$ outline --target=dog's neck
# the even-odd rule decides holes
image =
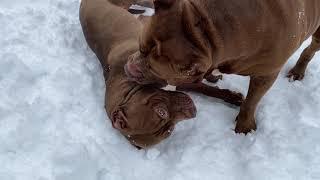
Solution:
[[[106,108],[109,118],[113,111],[114,111],[130,97],[135,90],[141,86],[134,82],[129,80],[125,73],[124,67],[127,61],[129,56],[138,50],[138,43],[135,41],[130,41],[130,40],[115,46],[111,50],[107,60],[108,64],[108,75],[106,79],[106,99],[105,105],[106,103]]]
[[[262,2],[256,1],[244,0],[240,2],[237,0],[230,0],[226,1],[218,0],[188,0],[205,20],[205,25],[204,30],[208,35],[210,43],[213,47],[212,58],[213,66],[217,67],[222,64],[227,62],[240,60],[255,54],[268,44],[268,38],[264,38],[269,30],[271,33],[274,28],[268,15],[261,16],[259,12],[252,12],[250,8],[253,6],[260,7]],[[259,17],[259,21],[254,21],[254,25],[251,18],[252,17]],[[272,38],[271,34],[267,34],[271,38]],[[254,27],[256,28],[250,28],[250,26]],[[255,13],[256,16],[252,15]]]
[[[199,17],[200,19],[200,26],[201,30],[203,33],[204,42],[208,43],[207,53],[206,53],[208,57],[212,62],[209,72],[210,70],[210,73],[213,69],[217,68],[218,60],[223,56],[224,52],[224,43],[218,28],[215,25],[212,20],[212,16],[208,13],[207,8],[207,0],[186,0],[182,2],[191,9],[193,9],[194,10],[189,12],[193,13],[194,18],[195,17]]]

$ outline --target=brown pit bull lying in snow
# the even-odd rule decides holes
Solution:
[[[196,114],[196,109],[192,101],[188,95],[180,92],[170,92],[159,89],[154,86],[143,86],[129,80],[126,75],[123,68],[128,59],[128,56],[139,49],[138,39],[143,25],[132,15],[122,8],[112,4],[107,0],[82,0],[80,10],[80,19],[84,34],[89,46],[97,56],[105,71],[106,86],[105,105],[107,113],[112,122],[113,127],[120,131],[133,145],[139,148],[145,148],[158,143],[169,136],[172,132],[176,123],[182,120],[187,119],[194,118]],[[233,93],[227,90],[222,90],[212,87],[207,87],[207,91],[199,90],[205,94],[221,98],[234,104],[240,104],[243,98],[238,94]],[[197,91],[197,86],[189,87],[189,89]]]
[[[250,82],[248,94],[240,109],[235,130],[238,133],[247,133],[256,129],[256,124],[254,114],[259,101],[273,84],[281,69],[288,59],[307,38],[313,35],[312,43],[302,54],[295,67],[289,72],[288,77],[298,80],[303,78],[306,68],[311,59],[320,48],[320,0],[314,0],[185,0],[154,0],[155,14],[145,27],[140,40],[140,52],[135,53],[126,66],[128,76],[141,84],[147,84],[153,82],[166,82],[172,85],[178,85],[184,83],[191,83],[199,81],[216,69],[223,73],[250,76]]]

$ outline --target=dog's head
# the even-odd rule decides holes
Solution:
[[[119,106],[116,110],[111,113],[111,118],[113,127],[119,130],[130,142],[133,145],[140,149],[149,147],[159,143],[163,140],[170,136],[174,129],[176,123],[182,120],[194,118],[196,115],[196,109],[194,103],[188,95],[180,92],[171,92],[149,87],[143,87],[143,88],[131,94],[127,101]]]
[[[140,51],[133,55],[129,60],[126,66],[127,75],[139,83],[144,84],[161,80],[173,85],[178,85],[184,83],[190,83],[202,80],[205,73],[209,70],[212,65],[212,45],[208,36],[208,18],[205,18],[196,5],[186,0],[155,0],[154,3],[155,9],[155,13],[145,27],[144,31],[141,35],[140,44]]]

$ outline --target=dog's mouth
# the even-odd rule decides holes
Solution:
[[[152,135],[148,134],[144,135],[132,136],[125,136],[130,143],[139,150],[149,148],[159,143],[163,140],[169,137],[173,132],[175,128],[175,123],[171,122],[169,122],[162,127],[156,132],[154,134],[154,138]]]
[[[167,83],[163,80],[159,79],[155,79],[149,80],[149,78],[145,76],[142,69],[137,65],[133,63],[129,62],[124,66],[124,68],[125,72],[129,80],[132,81],[139,83],[137,84],[146,85],[153,85],[159,87],[163,87],[167,85]]]
[[[202,82],[203,78],[203,76],[201,73],[200,75],[194,76],[184,76],[177,78],[172,78],[168,79],[167,83],[170,85],[174,86],[178,86],[182,85],[187,84],[199,83]]]
[[[174,131],[175,125],[181,121],[191,119],[196,117],[197,111],[196,107],[192,100],[187,94],[179,92],[167,92],[169,91],[165,92],[170,94],[167,95],[168,110],[170,115],[170,121],[169,121],[156,131],[151,134],[149,133],[144,133],[137,135],[125,136],[133,146],[139,150],[142,149],[146,149],[151,147],[159,143],[165,139],[171,136]]]
[[[137,65],[133,65],[132,63],[127,63],[124,68],[126,74],[129,79],[129,80],[134,81],[140,84],[143,84],[144,82],[145,77],[144,76],[142,72],[142,71],[139,70]]]

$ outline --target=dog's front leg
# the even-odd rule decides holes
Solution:
[[[227,89],[220,89],[219,87],[215,86],[209,86],[203,83],[194,83],[190,84],[183,84],[179,86],[176,87],[176,90],[181,91],[191,91],[201,93],[208,96],[213,97],[224,100],[225,102],[238,106],[240,106],[244,100],[244,96],[240,93],[234,92]]]
[[[250,79],[250,83],[247,97],[240,107],[240,111],[236,119],[237,122],[235,130],[236,133],[244,133],[246,134],[253,130],[256,130],[255,114],[256,108],[258,104],[261,99],[273,84],[278,75],[278,73],[266,76],[251,76]]]

